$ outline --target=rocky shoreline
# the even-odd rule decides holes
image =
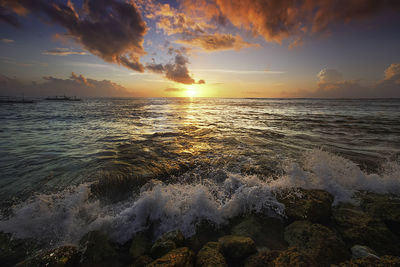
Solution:
[[[87,233],[80,241],[78,245],[67,245],[49,250],[38,250],[38,244],[33,240],[14,239],[11,234],[0,233],[0,266],[154,266],[243,266],[247,267],[268,266],[400,266],[400,198],[396,196],[374,194],[365,192],[359,192],[355,198],[357,204],[341,203],[332,207],[333,197],[327,192],[320,190],[311,190],[298,189],[280,193],[276,198],[285,205],[285,218],[273,217],[257,214],[248,214],[230,219],[227,224],[217,226],[205,221],[198,224],[196,234],[187,238],[178,230],[167,233],[158,238],[153,235],[152,227],[135,235],[130,241],[123,244],[117,244],[110,241],[105,233],[94,231]]]

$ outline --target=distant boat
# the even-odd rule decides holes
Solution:
[[[34,103],[37,101],[32,100],[28,100],[23,97],[22,98],[6,96],[1,96],[0,99],[0,103],[24,103],[22,104],[30,103]]]
[[[49,97],[45,98],[45,100],[56,101],[81,101],[81,99],[76,97],[75,95],[72,99],[72,97],[68,97],[64,95],[65,96],[59,96]]]

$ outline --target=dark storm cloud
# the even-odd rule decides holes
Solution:
[[[291,47],[302,44],[301,39],[295,38],[308,33],[325,32],[331,24],[342,23],[347,23],[357,19],[362,19],[374,16],[385,10],[398,12],[400,8],[400,1],[396,0],[303,0],[296,1],[292,0],[243,0],[239,1],[225,0],[180,0],[187,13],[195,13],[200,14],[210,21],[217,21],[215,17],[221,17],[225,18],[238,28],[245,28],[254,34],[263,36],[265,40],[270,41],[280,42],[284,39],[293,38],[296,43]],[[226,24],[225,19],[220,22]]]
[[[28,84],[23,83],[17,79],[8,77],[0,74],[0,95],[5,96],[11,96],[20,95],[23,93],[27,96],[51,96],[55,95],[84,96],[99,96],[108,97],[127,96],[131,96],[134,94],[124,87],[108,80],[101,80],[90,79],[83,76],[72,73],[69,79],[62,79],[49,76],[43,78],[44,82],[40,83],[33,82]]]
[[[48,0],[1,0],[0,4],[3,11],[0,15],[7,14],[12,11],[17,14],[21,15],[31,12],[45,16],[53,22],[62,26],[67,30],[67,34],[72,37],[87,50],[106,61],[120,64],[135,71],[144,72],[144,67],[139,61],[140,56],[145,54],[143,47],[143,38],[146,33],[147,27],[136,6],[133,2],[114,0],[84,0],[82,8],[77,11],[74,5],[71,1],[60,3]]]
[[[188,61],[187,58],[180,54],[175,55],[175,63],[173,64],[167,64],[164,66],[165,72],[165,76],[169,79],[176,82],[186,84],[191,84],[195,83],[194,79],[190,76],[187,66]]]
[[[187,65],[189,62],[185,54],[186,50],[184,49],[176,49],[170,48],[168,53],[172,54],[175,53],[174,60],[173,62],[164,65],[155,63],[155,62],[147,64],[146,67],[149,70],[156,73],[163,73],[167,79],[176,82],[186,84],[194,84],[195,80],[191,76],[187,67]],[[202,81],[201,84],[204,84],[205,82],[203,79],[198,82]]]

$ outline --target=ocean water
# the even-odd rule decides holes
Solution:
[[[353,201],[354,192],[362,190],[385,194],[400,194],[400,100],[236,99],[188,98],[126,98],[122,99],[96,98],[75,102],[59,102],[43,101],[33,104],[0,104],[0,200],[1,206],[0,231],[11,232],[18,237],[33,237],[54,245],[75,242],[88,231],[96,229],[106,230],[115,241],[126,242],[135,232],[145,229],[151,223],[157,234],[180,228],[187,237],[194,233],[196,224],[205,219],[220,225],[236,215],[252,212],[268,213],[272,216],[284,216],[284,206],[276,200],[275,194],[283,189],[299,187],[325,189],[334,195],[335,203]]]

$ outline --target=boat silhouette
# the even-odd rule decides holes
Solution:
[[[72,97],[68,97],[64,95],[65,96],[57,96],[49,97],[45,98],[45,100],[56,101],[81,101],[81,99],[76,97],[77,96]]]
[[[0,96],[0,103],[24,103],[22,104],[31,103],[35,103],[36,101],[29,99],[25,99],[25,97],[23,96],[19,98],[19,97],[4,96]]]

